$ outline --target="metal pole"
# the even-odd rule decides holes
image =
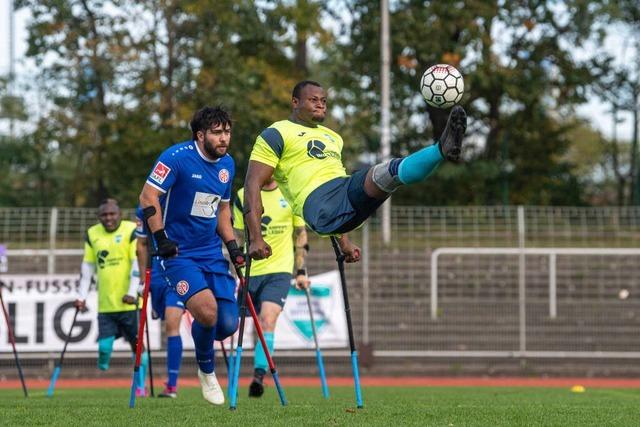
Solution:
[[[48,274],[54,274],[56,269],[55,266],[55,259],[56,239],[57,231],[58,215],[58,211],[57,207],[52,207],[50,217],[49,240],[48,267]]]
[[[557,299],[556,264],[556,254],[550,254],[549,257],[549,314],[550,318],[555,319],[557,316]]]
[[[363,314],[362,322],[363,338],[364,344],[369,344],[369,268],[370,252],[369,241],[370,243],[369,234],[369,223],[365,222],[362,229],[363,248],[362,259],[362,271],[363,295],[362,302],[363,306],[362,310]]]
[[[15,73],[15,21],[13,0],[9,0],[8,8],[9,6],[9,19],[9,95],[13,102]],[[12,139],[15,135],[14,120],[13,113],[10,113],[10,120],[9,124],[10,128],[9,134]]]
[[[390,48],[389,9],[388,0],[381,0],[381,86],[381,128],[380,155],[383,162],[389,159],[391,154],[390,145]],[[382,206],[382,231],[383,241],[385,245],[389,244],[391,239],[391,227],[390,223],[391,209],[391,197]]]
[[[522,352],[526,351],[526,285],[525,287],[526,273],[525,246],[525,224],[524,207],[519,205],[517,209],[518,219],[519,251],[519,333],[520,351]]]

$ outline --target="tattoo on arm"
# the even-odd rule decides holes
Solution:
[[[305,268],[305,259],[308,248],[307,239],[307,233],[305,227],[296,227],[294,231],[295,247],[295,269],[297,270]]]

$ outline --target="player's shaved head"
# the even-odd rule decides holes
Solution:
[[[303,80],[296,84],[293,89],[292,94],[292,98],[300,99],[302,91],[305,87],[310,85],[315,87],[322,88],[321,84],[315,81],[309,80]]]
[[[319,83],[310,80],[306,80],[299,83],[294,87],[291,100],[292,110],[291,121],[303,124],[307,126],[315,126],[324,121],[326,113],[327,96],[325,91]]]
[[[232,120],[230,114],[221,106],[212,107],[206,106],[195,113],[190,123],[193,139],[197,139],[197,132],[201,132],[206,133],[206,131],[218,126],[219,124],[223,128],[232,128]]]
[[[117,200],[112,198],[108,198],[101,201],[98,208],[98,217],[105,229],[109,232],[116,230],[119,226],[121,221],[121,212]]]
[[[118,211],[119,209],[119,205],[117,200],[113,198],[108,198],[101,200],[98,207],[99,209],[100,210],[107,207],[115,207]]]

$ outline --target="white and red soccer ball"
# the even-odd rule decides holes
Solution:
[[[450,108],[457,104],[462,98],[464,91],[464,82],[461,73],[453,66],[446,64],[437,64],[428,68],[424,73],[421,79],[420,88],[422,94],[428,104],[437,108]]]

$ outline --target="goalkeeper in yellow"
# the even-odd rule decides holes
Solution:
[[[466,128],[466,113],[461,106],[452,107],[445,129],[435,143],[405,157],[392,159],[348,176],[342,162],[343,141],[338,133],[321,125],[325,118],[327,106],[327,96],[321,85],[315,81],[304,80],[294,87],[291,100],[292,110],[289,119],[276,122],[264,130],[257,138],[251,154],[245,182],[245,201],[244,212],[250,237],[249,254],[253,259],[264,259],[271,255],[272,249],[260,233],[263,204],[260,189],[273,176],[287,201],[291,204],[294,214],[303,217],[308,226],[320,235],[339,235],[338,242],[347,262],[357,262],[360,257],[360,249],[348,240],[346,233],[361,225],[398,187],[419,182],[427,178],[443,160],[456,161],[460,158],[462,141]]]
[[[97,275],[98,305],[98,368],[103,371],[108,369],[115,339],[122,336],[128,341],[134,354],[137,339],[138,317],[137,300],[140,279],[136,256],[135,223],[121,219],[121,212],[116,199],[106,199],[100,203],[98,210],[99,223],[89,228],[86,233],[80,283],[75,307],[84,311],[93,275]],[[148,358],[144,351],[136,395],[141,397],[146,395],[145,388],[145,375]]]
[[[267,260],[256,261],[251,265],[249,285],[249,292],[256,308],[269,352],[272,356],[274,349],[274,333],[277,320],[285,304],[292,278],[292,273],[295,269],[295,286],[300,289],[307,288],[310,283],[307,277],[305,266],[305,258],[308,248],[305,224],[303,219],[293,214],[293,210],[282,194],[277,184],[273,179],[269,179],[261,189],[261,198],[264,205],[264,211],[260,220],[261,225],[260,234],[273,250],[273,256]],[[249,388],[249,397],[260,397],[264,392],[263,380],[268,367],[266,356],[259,339],[256,344],[254,360],[254,376]],[[240,189],[234,203],[234,228],[238,242],[244,241],[244,224],[242,215],[244,198],[244,189]]]

